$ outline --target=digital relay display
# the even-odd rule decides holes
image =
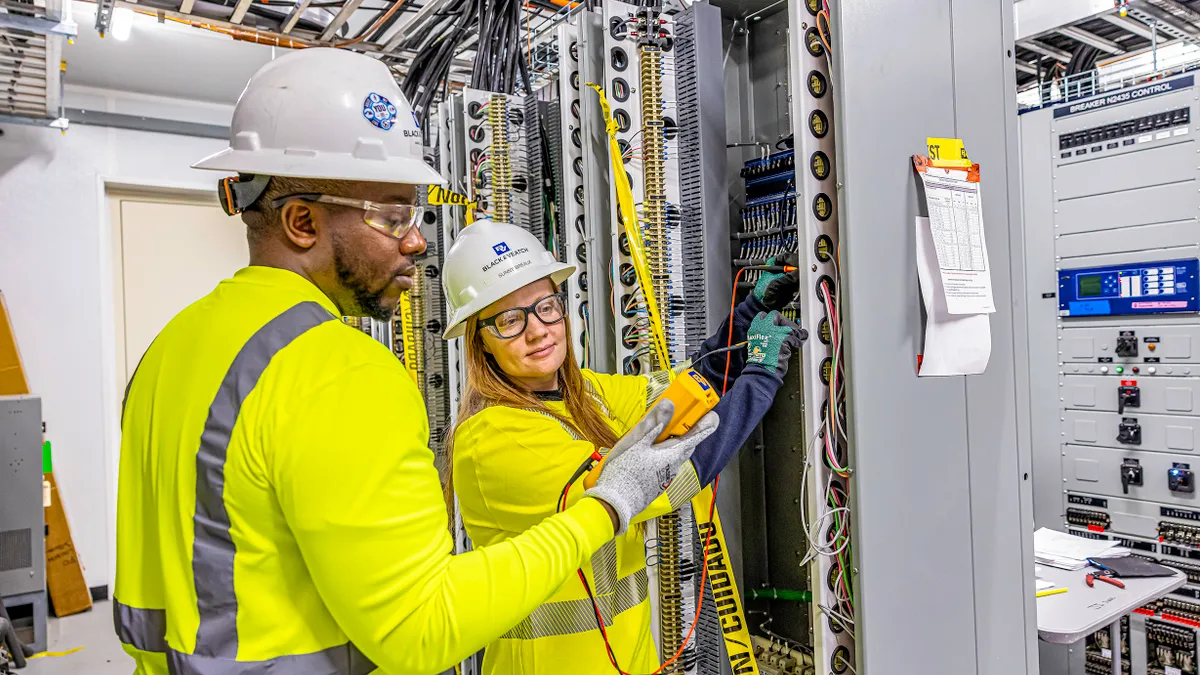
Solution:
[[[1100,316],[1200,311],[1197,290],[1197,277],[1200,270],[1200,261],[1193,259],[1090,268],[1068,269],[1059,271],[1059,316]]]

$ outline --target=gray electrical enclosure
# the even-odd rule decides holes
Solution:
[[[1024,385],[1013,366],[1024,337],[1020,293],[1020,224],[1013,46],[1013,3],[984,0],[941,0],[914,2],[838,2],[833,32],[841,252],[849,389],[849,435],[855,473],[853,493],[859,611],[857,619],[858,672],[875,674],[941,672],[1005,675],[1037,672],[1032,553],[1032,521],[1024,412],[1017,409],[1017,393]],[[914,218],[918,213],[918,190],[910,156],[924,151],[928,136],[960,137],[982,170],[983,213],[997,313],[991,314],[991,356],[985,374],[969,377],[917,378],[915,361],[922,345],[922,321],[914,248]]]
[[[1137,553],[1189,573],[1189,584],[1128,620],[1130,673],[1194,672],[1197,656],[1195,628],[1163,623],[1171,613],[1190,617],[1200,610],[1200,513],[1195,474],[1200,468],[1200,334],[1197,268],[1200,253],[1199,128],[1195,76],[1188,73],[1020,115],[1026,290],[1028,309],[1028,399],[1033,443],[1035,524],[1091,538],[1117,539]],[[1101,636],[1092,636],[1072,651],[1043,645],[1043,673],[1077,675],[1112,666]]]
[[[5,597],[43,592],[45,577],[44,512],[42,496],[42,431],[41,398],[33,396],[0,396],[0,596]]]

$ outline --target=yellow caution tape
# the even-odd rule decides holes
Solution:
[[[414,336],[414,318],[410,292],[406,291],[401,296],[399,309],[403,324],[401,332],[404,351],[404,365],[413,381],[420,387],[416,365],[416,350]]]
[[[625,232],[629,241],[630,252],[636,274],[648,310],[653,345],[660,365],[668,374],[669,380],[673,381],[676,375],[670,367],[670,355],[653,288],[653,281],[645,256],[645,246],[643,236],[637,220],[632,191],[623,164],[622,153],[616,136],[618,127],[611,114],[611,108],[603,89],[595,83],[588,82],[587,86],[597,91],[610,143],[610,154],[618,203]]]
[[[80,646],[65,651],[53,652],[41,652],[28,657],[28,659],[51,658],[61,657],[76,653],[84,649],[84,646]]]
[[[447,205],[464,206],[466,209],[466,224],[469,225],[473,223],[475,219],[475,212],[478,206],[478,201],[472,201],[465,195],[457,193],[437,185],[430,184],[427,188],[427,200],[430,205]]]
[[[732,566],[727,556],[727,548],[718,512],[712,505],[714,494],[711,485],[704,488],[692,501],[692,506],[698,526],[698,534],[702,542],[708,541],[706,556],[708,568],[708,582],[711,589],[732,673],[736,675],[759,674],[752,644]],[[711,507],[713,516],[710,522],[707,517]],[[711,530],[711,541],[707,537]]]
[[[759,675],[741,599],[726,551],[728,550],[717,510],[713,504],[714,492],[709,485],[693,498],[692,505],[701,539],[708,542],[707,559],[710,584],[731,668],[734,675]],[[610,153],[618,202],[635,269],[646,302],[655,348],[662,366],[672,381],[676,374],[672,366],[645,256],[645,245],[636,217],[632,192],[623,164],[622,156],[616,135],[618,128],[611,115],[611,108],[603,89],[597,84],[588,82],[587,86],[597,91],[610,143]],[[711,522],[706,516],[712,510]],[[696,602],[704,602],[701,596]]]

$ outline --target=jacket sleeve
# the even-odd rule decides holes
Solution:
[[[732,459],[772,405],[775,395],[783,384],[783,377],[776,370],[768,370],[756,364],[746,366],[731,388],[714,408],[720,419],[720,423],[716,431],[697,446],[691,461],[695,466],[700,486],[709,485]]]
[[[361,365],[313,391],[288,417],[266,460],[265,474],[271,481],[288,526],[294,535],[305,564],[331,614],[352,642],[383,671],[393,673],[439,673],[497,638],[540,605],[613,535],[612,524],[601,502],[588,498],[505,542],[453,557],[440,483],[427,442],[428,432],[424,406],[412,381],[398,366]]]
[[[729,332],[730,328],[728,315],[719,329],[702,344],[691,359],[694,368],[719,390],[729,390],[733,382],[741,373],[745,363],[745,350],[741,349],[729,352],[729,382],[722,386],[725,373],[726,358],[724,354],[701,360],[703,356],[730,343]],[[760,312],[768,311],[761,301],[751,293],[736,307],[734,314],[732,345],[747,340],[747,333],[751,323]],[[726,422],[722,416],[722,426]]]

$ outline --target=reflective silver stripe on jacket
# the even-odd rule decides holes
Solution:
[[[614,541],[610,541],[592,556],[593,583],[592,590],[605,627],[611,626],[616,616],[640,604],[648,598],[648,575],[644,567],[620,579],[616,579],[617,569],[616,547]],[[574,634],[597,630],[597,618],[591,601],[585,598],[575,600],[555,601],[545,603],[534,610],[531,615],[501,637],[501,639],[528,640],[546,637]]]
[[[121,642],[142,651],[159,653],[167,651],[166,638],[166,622],[165,609],[143,609],[126,606],[114,597],[112,604],[114,624],[118,636]]]
[[[377,668],[351,644],[347,643],[309,654],[287,655],[263,661],[237,661],[213,657],[205,657],[168,650],[167,657],[168,672],[173,675],[367,675]]]
[[[239,638],[237,631],[237,601],[233,578],[236,550],[230,534],[231,524],[224,504],[225,464],[231,437],[243,403],[257,384],[274,355],[312,328],[336,318],[317,302],[305,302],[288,309],[258,330],[242,347],[224,377],[208,412],[197,455],[196,502],[194,520],[193,572],[199,618],[194,654],[179,653],[165,645],[166,619],[164,610],[138,609],[114,603],[114,619],[121,641],[143,651],[166,652],[171,675],[273,675],[292,672],[319,675],[365,675],[376,668],[350,643],[307,654],[287,655],[264,661],[237,661]]]

